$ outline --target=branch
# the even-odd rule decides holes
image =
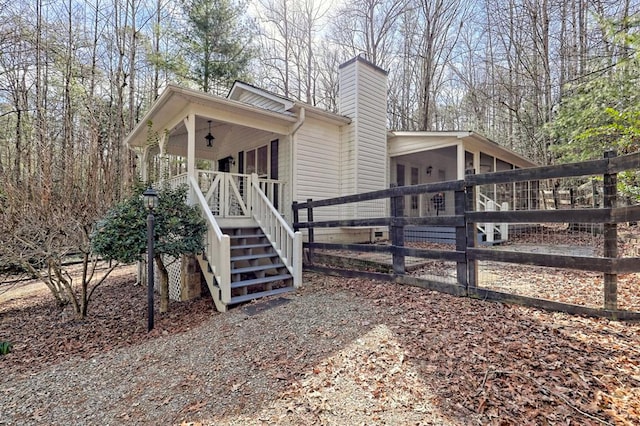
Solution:
[[[116,263],[109,268],[98,282],[92,287],[87,296],[87,304],[89,304],[90,299],[97,287],[101,285],[103,283],[113,270],[117,268],[120,264],[116,262]]]

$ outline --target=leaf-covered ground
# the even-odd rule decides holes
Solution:
[[[640,424],[640,325],[579,317],[463,298],[392,284],[305,274],[305,287],[271,306],[260,301],[219,315],[206,298],[186,303],[172,303],[169,315],[158,315],[155,332],[146,333],[146,289],[134,285],[133,273],[112,278],[100,291],[84,323],[60,312],[45,296],[33,296],[0,302],[0,339],[14,342],[14,352],[0,359],[0,374],[5,380],[0,396],[0,422],[55,424],[81,423],[196,424],[519,424]]]

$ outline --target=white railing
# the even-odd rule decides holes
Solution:
[[[223,234],[215,219],[203,194],[197,181],[192,176],[189,180],[191,204],[197,205],[200,208],[201,212],[207,223],[207,230],[205,248],[205,254],[211,269],[220,289],[222,302],[228,304],[231,299],[231,291],[230,284],[231,280],[230,269],[230,239],[228,235]]]
[[[258,178],[259,187],[266,196],[278,211],[282,213],[282,206],[284,202],[284,182],[279,180],[262,178]]]
[[[260,226],[280,256],[283,262],[293,277],[294,287],[300,287],[302,278],[302,236],[301,232],[294,232],[276,209],[262,189],[264,183],[254,174],[251,178],[251,191],[252,209],[253,217]]]
[[[300,287],[302,278],[302,234],[292,230],[274,206],[284,202],[284,182],[270,179],[260,179],[256,174],[248,175],[199,170],[195,178],[183,173],[161,183],[174,188],[185,183],[189,187],[188,200],[189,204],[198,206],[207,224],[207,230],[204,253],[211,269],[214,278],[220,289],[220,300],[227,305],[231,299],[231,287],[230,238],[222,232],[215,217],[254,217],[274,246],[282,261],[292,275],[295,287]]]
[[[250,187],[249,175],[202,170],[197,170],[196,179],[196,185],[201,191],[209,208],[215,217],[251,217],[251,191],[246,189]],[[285,183],[280,180],[261,178],[256,178],[260,188],[270,202],[280,211],[285,199],[284,195]],[[172,189],[182,185],[189,185],[187,172],[162,181],[159,186],[169,185]],[[196,202],[189,201],[193,204]]]
[[[250,193],[246,189],[248,185],[249,176],[241,174],[218,172],[202,170],[197,170],[198,183],[211,210],[214,216],[223,217],[250,217]]]
[[[487,242],[494,242],[494,237],[496,230],[500,236],[500,239],[504,241],[508,240],[508,231],[509,225],[506,223],[502,223],[496,224],[491,222],[477,225],[479,230],[485,233]],[[500,204],[497,203],[485,195],[478,192],[477,197],[477,211],[509,211],[509,206],[507,202]]]
[[[182,173],[184,174],[177,175],[165,180],[161,181],[161,186],[168,185],[170,188],[175,189],[181,185],[185,185],[188,186],[188,177],[187,173]]]

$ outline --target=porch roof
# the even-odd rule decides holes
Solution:
[[[196,114],[198,120],[203,122],[195,126],[204,128],[208,119],[216,123],[236,124],[270,132],[282,134],[288,134],[298,121],[297,117],[290,113],[282,113],[271,111],[245,103],[202,92],[173,85],[168,85],[161,95],[154,103],[140,121],[123,141],[130,147],[143,147],[149,144],[148,138],[150,130],[159,133],[166,131],[171,132],[182,125],[182,120],[191,112]]]
[[[389,148],[389,155],[392,157],[427,151],[457,145],[462,142],[465,149],[477,150],[500,158],[513,164],[519,167],[536,167],[537,164],[512,150],[497,143],[479,134],[472,131],[390,131],[388,134]]]

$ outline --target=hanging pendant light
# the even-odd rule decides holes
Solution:
[[[212,147],[212,141],[216,138],[212,135],[211,130],[211,120],[208,120],[209,127],[209,131],[205,138],[207,141],[207,147]]]

